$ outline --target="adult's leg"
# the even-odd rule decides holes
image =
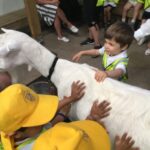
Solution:
[[[60,20],[64,22],[68,27],[69,29],[72,25],[71,22],[68,20],[62,9],[58,7],[57,11],[57,15],[60,19]]]
[[[56,38],[60,41],[67,42],[71,41],[66,37],[64,37],[62,33],[61,22],[60,18],[57,16],[57,13],[54,21],[54,25],[56,32],[58,36],[58,38]]]
[[[93,39],[94,41],[94,46],[97,47],[95,46],[100,46],[99,36],[100,32],[98,24],[97,25],[99,14],[97,13],[99,13],[98,9],[101,9],[96,7],[97,0],[88,0],[88,3],[86,5],[86,12],[85,12],[87,16],[88,27],[89,31],[89,38]]]
[[[111,12],[113,8],[112,6],[106,6],[104,9],[104,20],[105,28],[109,27],[111,24]]]
[[[89,28],[89,35],[90,39],[94,39],[94,43],[95,47],[98,46],[100,46],[99,35],[100,33],[99,26],[96,24],[90,27]]]
[[[122,22],[126,22],[126,20],[127,14],[130,8],[132,8],[133,5],[129,2],[127,2],[123,8],[122,18]]]
[[[112,8],[113,7],[109,6],[107,8],[107,19],[109,20],[106,20],[110,22],[111,20],[111,14]]]
[[[131,22],[135,22],[139,15],[141,8],[142,10],[143,4],[141,3],[137,3],[134,8],[133,17]]]
[[[57,34],[59,38],[62,38],[62,31],[61,26],[61,22],[58,16],[56,15],[58,14],[56,14],[54,22],[54,26]]]
[[[106,25],[108,18],[108,10],[106,5],[104,8],[104,22]]]
[[[61,21],[62,21],[67,25],[68,29],[70,29],[71,32],[76,33],[80,30],[79,29],[73,25],[72,24],[67,18],[62,9],[60,8],[58,8],[57,11],[57,15]]]

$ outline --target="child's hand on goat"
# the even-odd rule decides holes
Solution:
[[[94,102],[89,115],[88,118],[92,120],[98,121],[108,116],[111,109],[110,104],[109,102],[105,101],[105,100],[98,104],[98,100],[94,101]]]
[[[97,70],[95,74],[95,77],[96,81],[100,82],[104,81],[107,76],[108,78],[108,75],[105,71]]]
[[[141,150],[139,148],[135,147],[133,147],[134,143],[135,143],[133,139],[131,138],[133,137],[128,136],[127,133],[125,133],[121,136],[123,137],[116,136],[115,141],[115,150]]]
[[[71,102],[73,102],[77,101],[83,97],[85,93],[84,92],[84,91],[86,87],[84,83],[79,81],[80,80],[77,81],[72,83],[71,88],[71,95],[67,98],[69,98]]]

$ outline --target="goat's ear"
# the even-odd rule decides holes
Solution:
[[[9,31],[13,31],[8,29],[2,28],[1,29],[2,31],[6,33],[11,32]]]
[[[9,45],[5,45],[1,47],[0,48],[0,56],[4,57],[5,56],[10,52],[10,50],[8,46]]]
[[[28,65],[28,71],[30,72],[32,70],[32,66]]]
[[[4,57],[5,56],[9,54],[9,53],[13,51],[17,51],[18,50],[18,46],[16,42],[10,42],[0,47],[0,56]]]

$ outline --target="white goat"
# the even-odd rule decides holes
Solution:
[[[104,121],[109,132],[112,140],[113,141],[116,134],[121,134],[127,131],[134,138],[136,142],[136,146],[139,146],[141,150],[150,150],[150,91],[139,88],[129,85],[123,83],[109,78],[105,79],[105,81],[101,83],[96,82],[94,78],[94,72],[91,68],[84,65],[79,64],[75,63],[62,59],[58,59],[54,68],[54,72],[52,73],[51,80],[56,86],[58,90],[58,95],[60,99],[65,95],[70,94],[70,87],[72,82],[78,80],[85,82],[86,86],[86,93],[84,97],[80,101],[73,104],[70,112],[70,116],[74,119],[85,119],[89,112],[92,105],[93,101],[97,99],[100,101],[104,100],[108,100],[111,104],[112,108],[110,116],[104,119]],[[26,64],[31,66],[38,70],[42,75],[46,77],[49,75],[49,71],[56,56],[43,46],[27,35],[18,31],[8,30],[2,30],[6,33],[0,34],[0,68],[7,70],[21,64]]]

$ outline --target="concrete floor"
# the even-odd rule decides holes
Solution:
[[[141,45],[143,46],[138,46],[135,40],[133,42],[128,51],[130,62],[129,60],[128,72],[129,78],[127,82],[130,84],[150,90],[150,56],[145,56],[144,53],[146,48],[146,44]],[[66,36],[72,40],[68,43],[65,43],[57,40],[57,38],[56,34],[54,30],[45,30],[43,33],[44,45],[50,50],[58,54],[59,57],[70,60],[74,54],[80,50],[82,50],[89,49],[93,47],[92,45],[80,46],[80,42],[86,38],[88,34],[86,25],[83,25],[79,27],[80,30],[78,34],[76,35],[70,33],[66,30],[65,29],[63,30],[65,35]],[[40,76],[40,75],[37,71],[33,70],[31,72],[27,72],[27,66],[23,66],[18,68],[19,76],[19,81],[26,84],[30,82]],[[81,63],[87,63],[91,65],[96,67],[101,68],[101,59],[99,58],[83,57],[80,62]],[[101,40],[102,45],[103,43],[103,38],[104,32],[102,28],[101,32],[101,36],[100,38]]]

